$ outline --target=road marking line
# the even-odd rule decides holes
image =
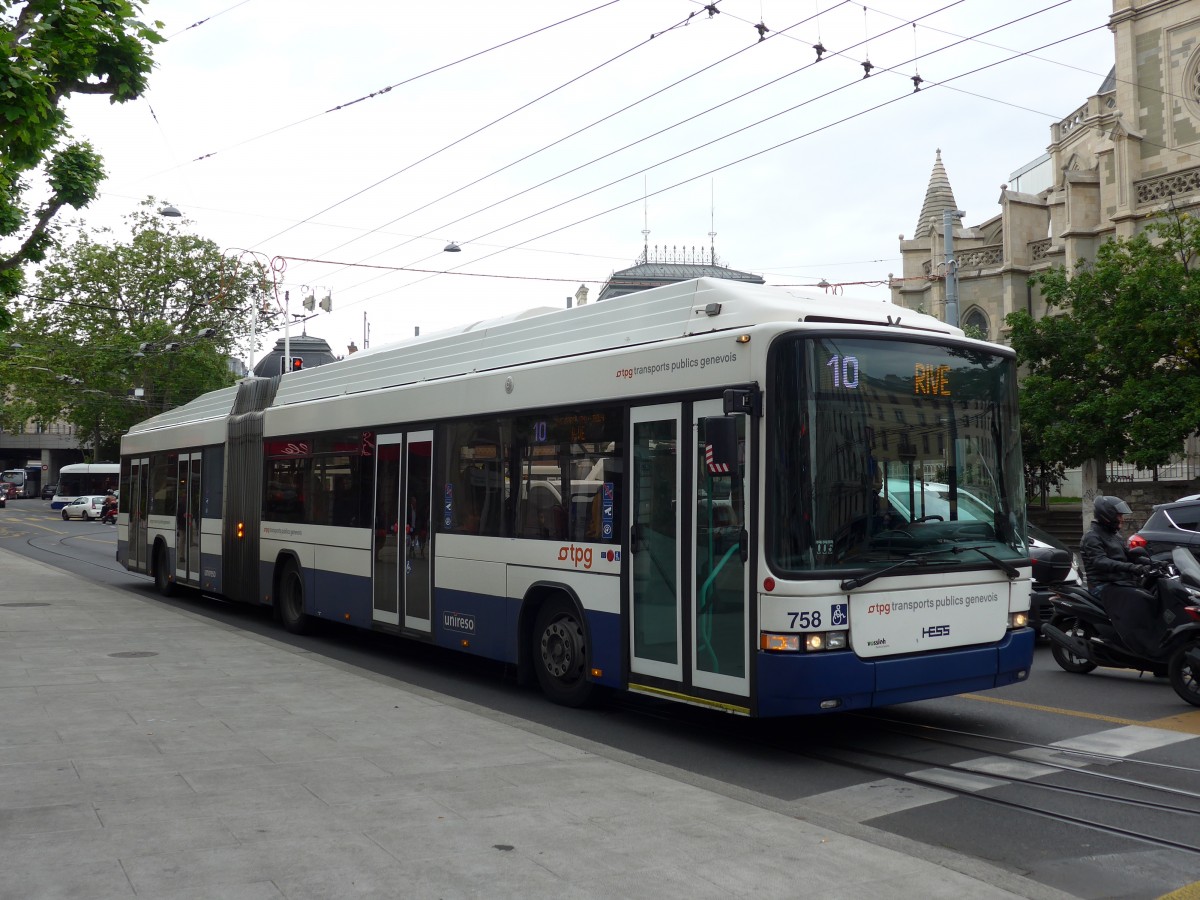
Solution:
[[[1200,900],[1200,882],[1193,882],[1167,894],[1162,895],[1157,900]]]
[[[1180,714],[1151,721],[1137,720],[1029,703],[1002,698],[992,697],[975,694],[963,694],[964,698],[1019,708],[1108,722],[1119,725],[1129,725],[1160,728],[1160,729],[1200,735],[1200,710]]]

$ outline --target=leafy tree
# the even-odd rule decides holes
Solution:
[[[1011,342],[1026,373],[1021,384],[1021,414],[1028,431],[1030,456],[1049,467],[1059,462],[1073,467],[1091,459],[1128,460],[1144,468],[1163,464],[1181,451],[1185,438],[1200,431],[1200,284],[1194,274],[1200,247],[1200,222],[1183,214],[1153,224],[1135,238],[1103,243],[1093,264],[1080,263],[1071,275],[1061,268],[1034,277],[1053,312],[1036,322],[1026,311],[1010,314]]]
[[[62,102],[73,94],[102,94],[115,103],[138,98],[145,90],[152,65],[151,46],[163,39],[156,29],[139,21],[140,3],[135,0],[0,0],[0,37],[9,52],[0,65],[0,239],[14,239],[14,245],[0,252],[0,330],[8,325],[11,317],[4,301],[22,289],[22,264],[42,261],[54,239],[52,220],[65,205],[80,209],[92,201],[104,176],[101,157],[87,142],[72,142]],[[25,201],[31,173],[39,173],[49,194],[34,210]]]
[[[256,321],[263,330],[275,327],[282,316],[273,306],[264,310],[268,285],[261,264],[223,256],[216,244],[186,231],[186,223],[165,225],[154,211],[157,204],[151,199],[128,218],[132,233],[129,242],[113,241],[111,229],[82,233],[73,243],[59,250],[36,275],[36,289],[16,306],[16,318],[7,350],[0,353],[0,382],[11,386],[0,423],[11,428],[31,420],[46,423],[70,421],[98,458],[115,458],[120,436],[136,422],[190,400],[204,392],[234,383],[227,359],[247,344]]]

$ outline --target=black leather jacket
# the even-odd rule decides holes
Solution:
[[[1130,561],[1127,556],[1124,543],[1116,529],[1094,521],[1090,529],[1082,538],[1080,548],[1088,584],[1093,589],[1105,584],[1119,584],[1137,586],[1141,565]]]

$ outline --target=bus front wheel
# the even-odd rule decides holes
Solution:
[[[280,618],[286,630],[294,634],[303,634],[308,630],[309,618],[304,610],[304,582],[299,566],[293,561],[286,564],[280,577],[278,595],[279,610]]]
[[[549,699],[561,705],[577,707],[587,704],[594,694],[595,684],[586,679],[588,651],[585,629],[574,604],[561,596],[548,600],[539,610],[534,626],[532,654],[534,667],[540,687]]]

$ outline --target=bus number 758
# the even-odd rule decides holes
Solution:
[[[805,612],[792,612],[790,611],[786,614],[791,616],[791,627],[802,629],[816,629],[821,627],[822,617],[820,611]]]

